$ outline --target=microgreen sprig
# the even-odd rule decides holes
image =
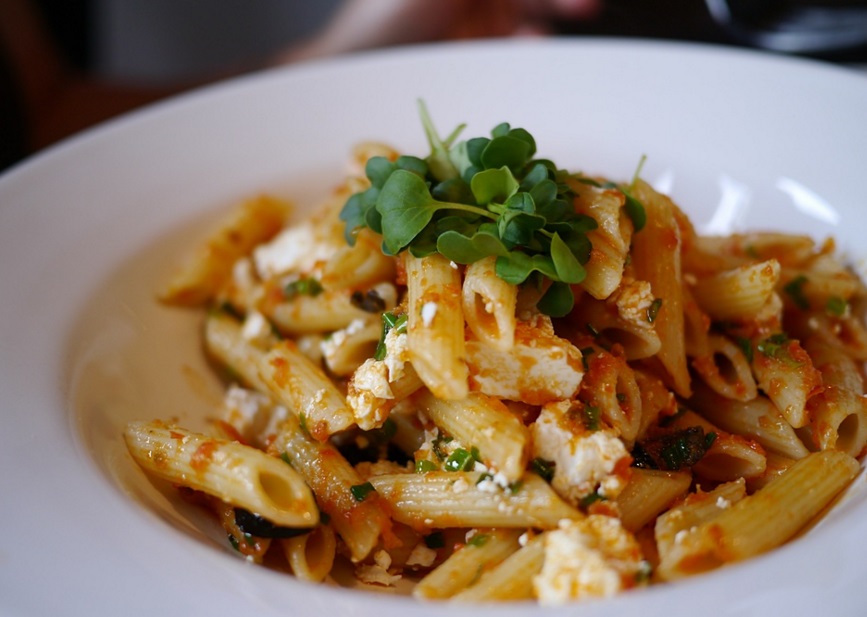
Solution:
[[[405,250],[418,257],[439,253],[458,264],[470,264],[490,256],[496,257],[496,273],[500,278],[514,285],[551,283],[537,306],[549,316],[563,316],[571,310],[575,299],[570,286],[583,282],[592,244],[586,234],[598,226],[593,218],[576,213],[572,204],[575,194],[566,181],[571,176],[549,161],[535,158],[536,141],[528,131],[502,123],[493,129],[490,136],[458,141],[463,124],[445,138],[439,137],[424,104],[420,103],[420,117],[431,151],[427,157],[400,156],[394,162],[382,157],[371,157],[365,169],[371,187],[350,197],[341,213],[348,243],[353,244],[358,230],[367,227],[383,236],[382,251],[393,256]],[[644,210],[640,203],[621,189],[627,197],[627,210],[638,228],[643,225]]]

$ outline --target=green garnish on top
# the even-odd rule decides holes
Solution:
[[[458,264],[469,264],[495,255],[497,276],[512,284],[540,283],[546,279],[552,283],[537,306],[549,316],[565,316],[575,303],[570,285],[581,283],[587,275],[583,266],[589,259],[591,244],[585,233],[597,228],[596,220],[576,213],[573,204],[574,193],[566,181],[572,177],[549,161],[535,158],[536,142],[528,131],[502,123],[493,129],[490,136],[458,141],[463,124],[444,139],[437,134],[424,105],[420,103],[421,120],[432,152],[426,157],[402,156],[393,162],[383,157],[373,157],[367,163],[366,174],[372,186],[350,197],[339,216],[345,223],[347,241],[353,245],[358,230],[367,227],[383,236],[383,252],[394,255],[406,250],[418,257],[439,253]],[[625,192],[628,212],[638,230],[644,223],[644,207]]]

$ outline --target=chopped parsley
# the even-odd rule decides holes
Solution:
[[[482,547],[487,543],[490,538],[488,534],[479,533],[474,533],[467,541],[468,546]]]
[[[647,321],[650,323],[654,323],[658,316],[659,311],[662,305],[663,301],[661,298],[656,298],[647,309],[646,312]]]
[[[532,471],[541,477],[547,482],[550,483],[554,476],[555,470],[555,466],[554,462],[543,459],[540,457],[536,457],[531,461],[530,466]]]
[[[810,304],[808,299],[804,293],[804,286],[808,281],[807,277],[803,275],[799,275],[784,285],[783,290],[797,307],[803,310],[810,310]]]
[[[607,500],[607,497],[603,496],[597,490],[583,497],[579,502],[579,506],[585,509],[589,507],[594,503]]]
[[[785,333],[776,333],[758,343],[756,347],[758,351],[769,358],[780,359],[787,354],[787,347],[790,340]]]
[[[716,434],[712,432],[706,434],[701,426],[694,426],[685,429],[666,433],[647,438],[637,443],[633,451],[634,466],[638,467],[668,471],[676,471],[691,467],[701,460],[716,439]]]
[[[364,482],[366,483],[351,486],[350,491],[354,499],[358,502],[362,502],[376,490],[370,482]]]
[[[405,333],[408,319],[406,313],[398,314],[387,312],[382,314],[382,326],[381,335],[374,353],[374,359],[378,360],[382,360],[386,357],[387,351],[385,340],[388,333],[393,329],[398,334]]]
[[[479,459],[478,451],[475,447],[470,451],[463,448],[458,448],[447,457],[443,466],[445,470],[454,472],[459,471],[471,471]]]
[[[319,281],[314,278],[303,278],[287,284],[283,289],[283,294],[285,298],[290,299],[303,295],[314,297],[322,293],[324,289]]]
[[[415,473],[424,473],[428,472],[437,471],[439,468],[435,463],[426,459],[422,459],[415,462]]]
[[[600,429],[601,409],[595,406],[585,405],[583,409],[583,422],[586,429],[590,431],[595,431]]]
[[[846,300],[838,296],[830,296],[826,303],[825,309],[828,314],[835,317],[844,317],[848,309],[848,304]]]

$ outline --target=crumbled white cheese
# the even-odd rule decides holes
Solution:
[[[466,479],[462,478],[458,478],[452,485],[452,490],[455,494],[459,494],[467,492],[470,488],[470,486]]]
[[[427,302],[421,307],[421,312],[422,322],[425,327],[429,327],[432,323],[436,315],[438,309],[438,305],[434,302]]]
[[[309,272],[316,266],[318,262],[327,260],[333,253],[336,245],[318,237],[314,225],[309,220],[285,229],[269,242],[258,246],[253,253],[253,258],[258,276],[264,280],[290,272]]]
[[[557,493],[575,505],[584,497],[598,489],[601,495],[610,498],[616,497],[623,489],[626,479],[614,473],[619,462],[629,456],[628,450],[612,428],[602,428],[592,431],[583,428],[580,423],[565,418],[572,406],[572,401],[561,401],[545,405],[536,422],[532,425],[533,445],[533,456],[554,463],[554,474],[551,484]]]
[[[635,326],[644,328],[653,327],[648,317],[648,310],[654,302],[654,296],[649,282],[624,279],[621,285],[612,295],[608,301],[614,303],[621,318]]]
[[[391,574],[388,570],[392,562],[391,556],[385,550],[381,550],[374,554],[374,564],[365,564],[361,565],[356,568],[356,576],[361,582],[369,584],[376,584],[386,586],[393,586],[402,579],[399,574]]]
[[[271,324],[259,311],[251,310],[245,317],[242,327],[241,332],[243,339],[257,346],[266,347],[270,341],[273,333]]]
[[[406,561],[406,566],[411,567],[417,567],[428,568],[435,562],[437,555],[436,550],[427,547],[424,542],[420,542],[414,547]]]
[[[275,434],[279,426],[287,417],[289,412],[285,407],[276,404],[267,396],[255,391],[232,385],[228,389],[224,396],[223,403],[224,412],[223,419],[229,424],[248,442],[257,446],[263,446],[269,435]]]
[[[716,503],[717,508],[722,509],[728,509],[731,505],[731,501],[730,501],[722,496],[718,496]]]
[[[544,540],[545,554],[543,569],[533,579],[534,588],[541,605],[558,605],[584,597],[608,597],[633,584],[643,565],[640,547],[635,538],[621,526],[619,519],[600,515],[591,515],[583,520],[561,520],[558,529],[547,533]]]
[[[388,370],[388,380],[392,383],[401,378],[404,374],[405,363],[409,360],[409,354],[407,342],[408,338],[405,332],[398,333],[395,329],[391,329],[386,335],[384,342],[386,349],[386,353],[383,361]]]
[[[365,361],[353,375],[347,390],[346,400],[353,413],[357,426],[363,430],[370,430],[379,426],[384,422],[391,406],[382,404],[395,398],[388,379],[388,368],[384,362],[370,358]]]

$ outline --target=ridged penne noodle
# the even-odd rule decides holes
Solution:
[[[292,527],[312,527],[318,523],[319,515],[313,495],[300,475],[282,461],[255,448],[238,443],[214,438],[160,422],[130,422],[124,433],[126,444],[135,461],[150,473],[175,484],[197,490],[254,513],[277,525]]]
[[[462,443],[476,447],[482,462],[493,472],[500,472],[510,482],[518,481],[526,468],[530,437],[528,428],[500,400],[472,392],[467,398],[460,401],[439,400],[427,390],[421,390],[412,397],[414,405],[436,424],[438,428]]]
[[[788,316],[787,329],[794,336],[804,340],[813,337],[818,339],[828,346],[836,348],[853,359],[859,361],[867,361],[867,329],[862,321],[852,315],[835,316],[823,311],[792,311]]]
[[[578,395],[579,399],[600,411],[602,419],[619,432],[621,438],[628,445],[633,444],[639,431],[642,415],[642,395],[633,370],[623,358],[597,347],[591,347],[582,349],[588,369],[582,382],[581,390]]]
[[[205,346],[209,354],[229,371],[231,375],[244,384],[260,392],[269,392],[269,388],[261,378],[259,374],[259,366],[264,357],[266,352],[260,348],[249,343],[243,336],[241,323],[226,313],[218,312],[212,312],[206,319],[204,331]]]
[[[394,520],[418,529],[449,527],[501,527],[508,528],[523,527],[554,528],[562,518],[574,518],[582,516],[580,512],[562,501],[546,482],[534,474],[525,474],[522,480],[504,488],[477,472],[443,472],[384,475],[369,478],[377,491],[391,506]]]
[[[663,382],[660,378],[643,369],[634,369],[633,374],[641,396],[641,418],[636,438],[642,438],[649,428],[657,423],[660,418],[673,416],[677,411],[677,401],[674,395]]]
[[[659,570],[669,578],[696,573],[763,553],[785,542],[806,525],[834,499],[852,480],[860,469],[858,462],[849,455],[834,451],[826,451],[811,454],[793,465],[786,472],[757,492],[724,509],[715,517],[689,530],[679,543],[680,549],[676,557],[669,560],[666,567]]]
[[[663,346],[659,335],[648,317],[648,311],[653,305],[654,299],[650,291],[650,285],[630,284],[627,293],[622,293],[603,302],[583,297],[568,318],[580,328],[593,334],[599,343],[610,345],[616,344],[621,346],[627,359],[631,361],[656,356]]]
[[[489,602],[513,600],[525,600],[534,598],[533,578],[542,568],[545,558],[544,533],[527,540],[526,544],[509,556],[494,568],[484,573],[475,584],[452,596],[453,600],[461,602]]]
[[[519,539],[521,530],[500,529],[479,531],[475,536],[476,540],[455,551],[441,564],[421,579],[413,590],[413,595],[418,598],[433,600],[450,598],[477,583],[482,574],[500,563],[520,548]]]
[[[605,299],[620,285],[632,238],[633,226],[629,218],[622,210],[625,196],[617,189],[602,189],[576,181],[570,184],[577,193],[575,204],[576,212],[592,217],[598,224],[598,228],[587,233],[592,246],[589,260],[585,266],[587,274],[581,285],[594,298]]]
[[[782,270],[779,283],[779,289],[795,308],[802,310],[824,310],[831,298],[847,301],[861,289],[861,284],[851,272],[842,269],[835,272],[827,272],[786,268]]]
[[[270,239],[283,227],[289,208],[288,203],[266,196],[262,196],[247,201],[229,215],[215,232],[200,246],[190,262],[171,279],[167,287],[159,296],[162,301],[169,304],[185,306],[199,306],[211,300],[230,276],[233,266],[238,259],[248,254],[259,244]]]
[[[719,485],[709,492],[699,491],[688,496],[683,503],[661,515],[655,524],[654,533],[660,560],[656,573],[664,580],[671,580],[692,574],[691,568],[695,567],[688,560],[691,555],[693,538],[698,530],[720,516],[722,512],[743,499],[746,495],[745,483],[742,479]]]
[[[354,246],[341,248],[325,262],[322,268],[322,284],[329,289],[343,289],[360,290],[368,288],[385,281],[393,280],[396,267],[394,258],[383,254],[380,248],[381,239],[369,230],[363,230],[356,237],[356,242]]]
[[[775,259],[743,266],[719,273],[713,276],[699,279],[692,286],[692,294],[703,311],[715,320],[721,321],[742,319],[747,320],[756,318],[774,292],[780,276],[780,264]]]
[[[634,196],[642,202],[647,214],[648,222],[645,228],[633,238],[632,262],[636,278],[649,282],[657,305],[653,321],[655,329],[663,345],[656,356],[667,372],[673,389],[681,396],[688,396],[690,391],[690,378],[685,351],[681,261],[681,243],[680,230],[675,215],[675,207],[669,198],[658,193],[645,182],[637,180],[633,189]]]
[[[741,401],[749,401],[757,396],[757,386],[751,368],[750,363],[742,348],[728,338],[717,334],[712,334],[707,337],[707,355],[696,357],[692,360],[691,364],[695,372],[707,386],[725,398]]]
[[[812,421],[805,429],[805,433],[809,435],[809,440],[816,449],[823,450],[833,449],[844,452],[854,457],[863,454],[867,443],[867,398],[850,390],[834,386],[827,386],[818,394],[810,398],[807,404],[807,411]]]
[[[345,328],[334,332],[321,343],[323,359],[328,369],[332,374],[343,377],[351,375],[363,364],[365,360],[373,356],[380,337],[382,326],[377,316],[366,320],[356,320],[352,322]]]
[[[684,316],[684,343],[687,355],[691,357],[707,357],[710,352],[710,346],[708,339],[711,322],[710,317],[701,309],[693,296],[690,286],[686,284],[683,288]]]
[[[632,470],[630,478],[622,492],[615,499],[621,514],[621,521],[624,528],[634,533],[655,519],[673,503],[687,494],[693,478],[689,472],[671,472],[648,469],[636,468]]]
[[[803,346],[811,358],[813,366],[821,373],[823,384],[827,386],[834,386],[849,390],[857,394],[864,394],[864,377],[854,359],[838,347],[828,344],[816,335],[803,341]]]
[[[289,299],[285,298],[280,288],[271,290],[259,306],[259,310],[270,319],[283,335],[292,336],[320,332],[331,332],[348,327],[354,321],[371,317],[369,313],[353,304],[350,289],[324,290],[314,295],[306,294],[298,294]]]
[[[745,402],[737,401],[721,396],[706,386],[697,386],[689,402],[690,407],[699,413],[714,425],[730,433],[746,437],[757,442],[765,449],[793,459],[800,459],[807,455],[809,451],[798,436],[795,431],[769,399],[762,396]]]
[[[809,417],[806,407],[807,400],[821,387],[822,381],[821,374],[814,367],[810,357],[796,340],[774,335],[754,342],[753,360],[751,365],[759,388],[766,394],[791,425],[796,428],[801,428],[809,422]]]
[[[354,416],[343,395],[323,371],[298,350],[296,345],[290,341],[284,341],[275,347],[262,358],[259,364],[259,373],[269,392],[273,397],[287,406],[290,410],[304,418],[310,434],[320,441],[324,441],[329,436],[354,424]]]
[[[379,495],[373,490],[361,494],[353,487],[363,487],[365,482],[334,446],[311,437],[302,427],[298,418],[290,413],[271,447],[288,461],[310,487],[316,496],[318,505],[330,518],[330,523],[348,547],[353,561],[358,562],[366,558],[379,542],[382,536],[391,536],[391,521],[381,506]]]
[[[535,405],[540,405],[550,401],[571,398],[577,391],[584,373],[581,353],[571,342],[555,335],[549,318],[539,315],[529,322],[519,321],[516,326],[514,346],[508,351],[503,352],[480,341],[471,339],[466,342],[467,363],[470,371],[469,383],[472,390],[503,399],[521,401]]]
[[[492,256],[469,265],[466,269],[462,289],[462,297],[463,313],[468,327],[473,333],[476,339],[500,351],[508,351],[514,345],[516,320],[517,287],[509,284],[496,275],[495,268],[496,259]]]
[[[311,582],[321,582],[325,580],[332,570],[336,552],[337,544],[335,533],[331,527],[326,525],[320,525],[313,529],[309,534],[281,540],[280,543],[285,557],[294,575],[300,579]]]
[[[422,258],[406,255],[408,309],[407,342],[411,362],[423,383],[440,398],[455,400],[463,399],[468,393],[468,369],[465,361],[464,326],[461,297],[461,273],[440,254]]]

